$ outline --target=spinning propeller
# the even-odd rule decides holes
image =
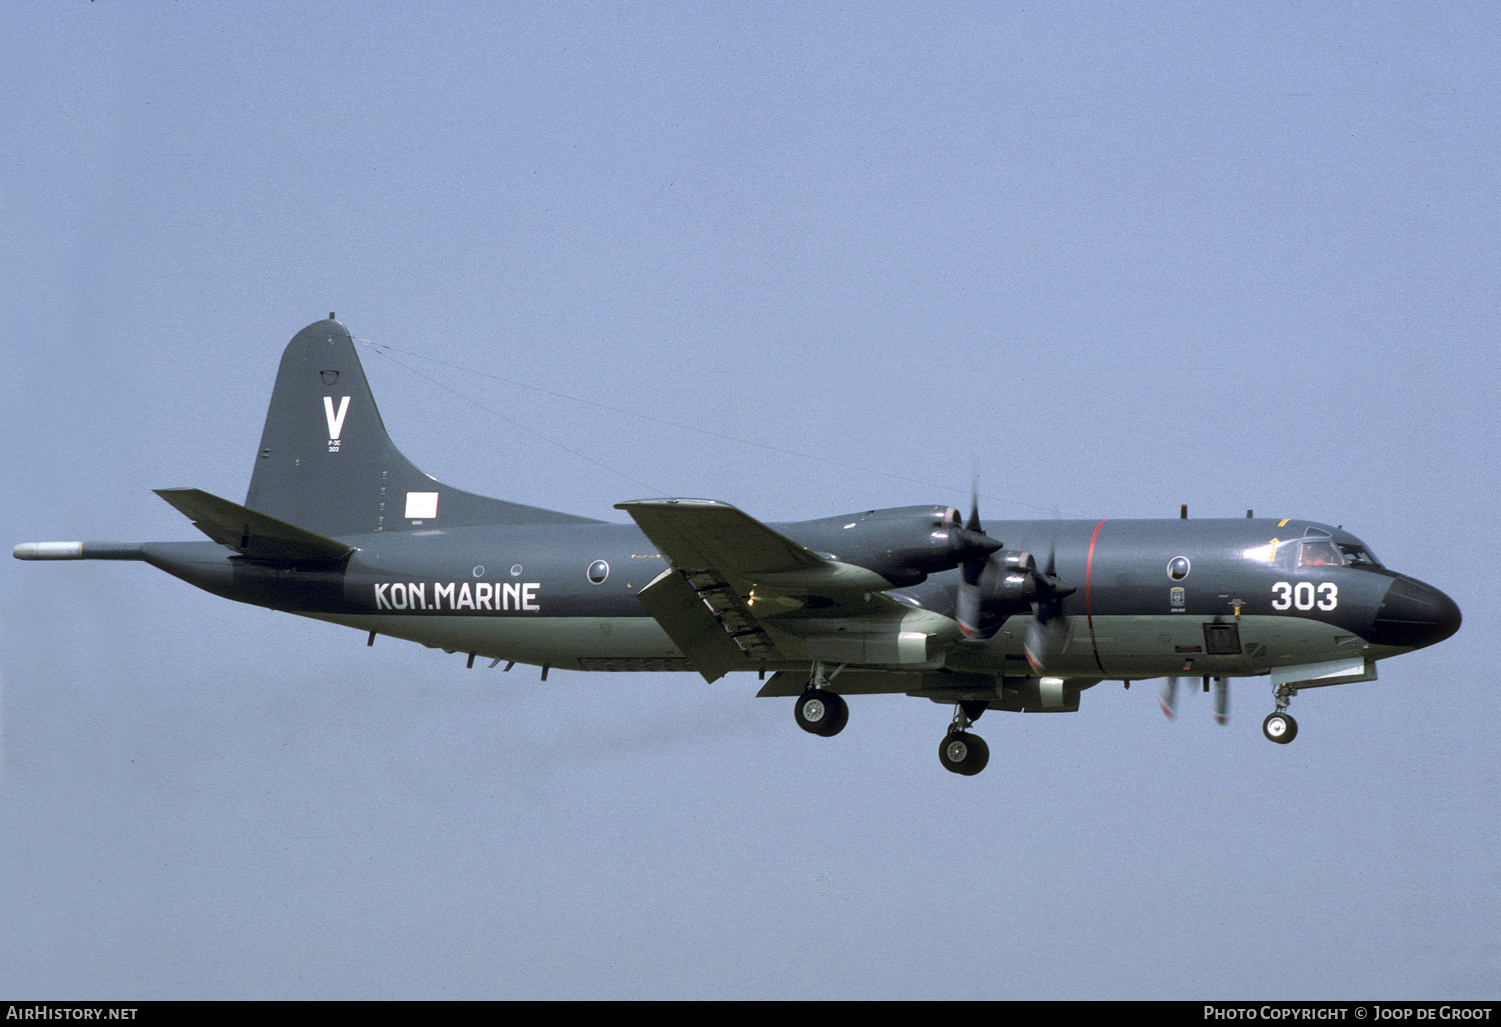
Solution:
[[[1077,589],[1060,585],[1056,572],[1056,547],[1051,543],[1045,569],[1039,572],[1033,555],[1024,551],[1002,550],[966,560],[960,564],[961,576],[956,601],[955,618],[966,637],[977,639],[991,638],[1009,616],[1026,612],[1032,615],[1024,647],[1029,662],[1037,673],[1042,673],[1046,653],[1052,647],[1053,637],[1062,627],[1062,600]],[[976,489],[972,494],[972,506],[964,530],[983,537]]]
[[[956,605],[956,619],[967,638],[987,638],[995,632],[993,627],[987,634],[982,627],[983,607],[982,579],[989,567],[992,552],[967,559],[960,564],[961,576]],[[985,536],[979,517],[977,488],[973,488],[970,514],[964,526],[966,532],[979,536]]]
[[[1228,723],[1228,678],[1216,676],[1206,679],[1206,691],[1212,683],[1213,693],[1213,713],[1215,722],[1222,725]],[[1169,676],[1164,681],[1159,698],[1159,705],[1169,720],[1175,719],[1176,714],[1178,690],[1181,682],[1194,680],[1187,677]]]
[[[1062,599],[1076,591],[1074,587],[1061,588],[1056,572],[1055,559],[1055,543],[1051,542],[1045,571],[1038,573],[1033,566],[1032,573],[1036,586],[1036,596],[1031,605],[1033,616],[1026,635],[1024,651],[1029,663],[1038,674],[1043,673],[1046,653],[1055,647],[1056,636],[1064,630],[1062,616]]]

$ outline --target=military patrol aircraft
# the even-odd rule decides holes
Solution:
[[[1179,681],[1201,679],[1223,721],[1230,677],[1269,676],[1276,708],[1262,724],[1267,739],[1287,744],[1298,732],[1288,702],[1302,688],[1375,680],[1378,660],[1437,643],[1459,630],[1461,611],[1442,591],[1384,567],[1360,539],[1338,527],[1291,518],[1177,519],[1004,521],[982,526],[976,502],[966,516],[946,505],[864,510],[812,521],[767,525],[723,502],[680,497],[617,503],[635,524],[610,523],[471,494],[442,484],[416,468],[391,444],[349,333],[332,315],[298,332],[284,352],[244,505],[190,487],[157,490],[212,542],[40,542],[15,546],[20,560],[141,560],[217,595],[366,631],[369,645],[381,634],[492,661],[585,671],[695,671],[710,683],[733,671],[756,671],[765,682],[757,695],[793,698],[797,725],[814,735],[835,736],[848,722],[847,695],[899,692],[955,707],[939,761],[954,774],[974,775],[988,762],[988,747],[970,728],[984,711],[1077,711],[1082,692],[1103,680],[1167,679],[1161,702],[1170,716]]]

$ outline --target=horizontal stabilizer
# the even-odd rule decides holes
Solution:
[[[354,551],[352,547],[252,510],[198,489],[177,488],[156,490],[157,494],[189,518],[212,540],[254,559],[285,562],[317,562],[343,559]]]

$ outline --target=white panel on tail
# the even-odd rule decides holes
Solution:
[[[439,493],[435,492],[406,492],[405,519],[427,519],[436,517]]]

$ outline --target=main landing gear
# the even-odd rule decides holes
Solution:
[[[808,732],[830,738],[839,733],[845,726],[848,720],[848,706],[839,694],[815,688],[809,688],[798,699],[795,705],[795,717],[799,726]]]
[[[805,691],[797,698],[793,709],[799,727],[810,733],[826,737],[837,735],[847,725],[849,713],[847,703],[840,695],[830,690],[830,683],[844,667],[837,667],[832,675],[825,675],[823,664],[815,662]],[[982,700],[957,702],[951,728],[940,743],[939,758],[944,769],[956,774],[972,776],[981,772],[989,761],[989,749],[984,740],[968,730],[988,707],[988,702]]]
[[[1296,694],[1296,690],[1285,683],[1274,687],[1274,695],[1276,702],[1276,710],[1265,718],[1263,725],[1263,733],[1268,740],[1281,744],[1290,743],[1297,735],[1297,724],[1293,717],[1286,712],[1291,697]]]
[[[989,755],[988,747],[982,738],[967,731],[973,721],[978,719],[989,704],[982,702],[961,702],[956,705],[954,719],[949,732],[940,743],[939,758],[943,767],[953,773],[970,776],[980,773],[988,763]]]
[[[797,723],[803,730],[825,737],[831,737],[839,733],[848,722],[848,707],[842,697],[826,689],[830,679],[826,677],[821,663],[815,663],[806,690],[796,701],[794,712]],[[836,677],[842,666],[834,671]]]

